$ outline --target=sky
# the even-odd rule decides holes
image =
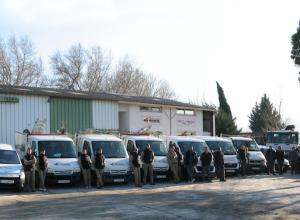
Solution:
[[[281,102],[281,113],[283,118],[300,130],[300,103],[297,98],[300,91],[300,84],[298,80],[298,70],[290,58],[291,45],[290,40],[292,34],[296,32],[300,18],[300,1],[296,0],[283,1],[279,0],[184,0],[180,1],[172,0],[67,0],[19,0],[0,0],[0,38],[5,39],[12,35],[21,36],[27,35],[34,44],[48,71],[49,56],[59,49],[66,50],[71,46],[80,42],[85,47],[100,46],[107,51],[111,51],[113,58],[117,60],[127,54],[145,71],[153,74],[161,79],[167,80],[174,89],[180,100],[186,102],[192,101],[201,104],[202,100],[218,105],[218,97],[216,87],[217,80],[223,88],[238,126],[245,131],[249,131],[249,122],[248,117],[254,104],[259,101],[265,92],[269,96],[275,107],[279,107]]]

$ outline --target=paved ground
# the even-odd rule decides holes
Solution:
[[[0,191],[0,219],[96,219],[207,219],[300,219],[300,176],[293,176],[289,175],[281,176],[274,176],[259,175],[249,177],[245,179],[237,178],[231,178],[225,183],[221,183],[217,181],[210,183],[197,183],[191,184],[183,183],[176,185],[168,183],[160,183],[153,186],[147,185],[142,189],[138,189],[130,185],[109,186],[101,190],[87,190],[83,188],[50,188],[48,193],[36,193],[32,194],[20,193],[19,194],[12,191]]]

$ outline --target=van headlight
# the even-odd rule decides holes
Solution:
[[[51,168],[48,168],[47,173],[53,174],[54,172],[55,171]]]
[[[74,171],[72,172],[76,173],[80,173],[81,171],[81,169],[79,167],[72,170]]]
[[[20,179],[21,181],[25,181],[25,174],[23,169],[21,169],[20,172]]]

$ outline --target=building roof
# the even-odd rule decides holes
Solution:
[[[217,111],[213,108],[201,106],[169,99],[155,97],[139,96],[128,95],[122,94],[102,92],[79,91],[62,89],[58,89],[38,87],[14,86],[0,85],[0,94],[10,94],[27,95],[46,96],[55,97],[74,98],[83,99],[102,100],[107,101],[128,102],[141,103],[163,105],[180,107],[189,108],[199,108],[203,110],[212,111]]]

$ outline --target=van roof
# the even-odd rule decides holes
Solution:
[[[149,136],[143,135],[139,136],[141,135],[135,135],[133,136],[129,135],[124,137],[128,139],[141,140],[147,140],[158,141],[162,141],[162,139],[154,136]]]
[[[196,137],[205,141],[218,141],[231,142],[231,140],[227,138],[222,137],[208,136],[198,136]]]
[[[83,138],[93,141],[121,141],[121,139],[113,135],[105,134],[85,134],[83,135],[79,135],[78,138]]]
[[[176,141],[190,141],[199,142],[203,142],[205,141],[194,136],[169,136],[171,137],[167,137],[168,142],[169,141],[173,141],[171,140]]]
[[[239,137],[235,136],[237,137],[230,137],[230,139],[235,140],[241,140],[248,141],[252,141],[252,138],[246,137]]]
[[[9,150],[14,151],[17,149],[13,146],[8,144],[4,144],[0,143],[0,150]]]
[[[65,135],[30,135],[30,139],[37,141],[48,141],[52,140],[61,141],[71,141],[73,140],[69,137]]]

